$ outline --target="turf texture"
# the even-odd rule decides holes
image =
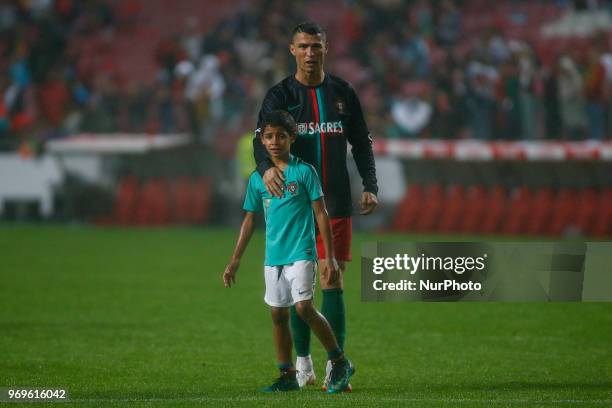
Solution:
[[[0,225],[0,387],[41,388],[63,388],[69,391],[70,401],[60,405],[81,407],[312,406],[515,407],[612,407],[612,303],[361,303],[358,261],[352,263],[346,276],[347,326],[347,352],[357,366],[352,393],[329,396],[316,387],[288,394],[267,395],[258,391],[276,377],[270,317],[263,300],[263,235],[258,231],[243,259],[236,287],[225,289],[220,278],[238,233],[230,229],[104,229],[89,227]],[[361,241],[430,240],[434,237],[356,234],[352,251],[357,261]],[[312,349],[318,376],[323,377],[325,353],[317,342]],[[58,406],[57,402],[32,406]]]

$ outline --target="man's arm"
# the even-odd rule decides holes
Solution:
[[[319,198],[319,199],[312,201],[312,205],[317,225],[323,241],[326,254],[327,270],[329,271],[328,280],[328,284],[333,284],[339,279],[339,267],[335,257],[332,239],[331,226],[323,198]]]
[[[225,287],[229,287],[236,282],[236,274],[239,268],[241,258],[249,242],[253,232],[254,226],[254,219],[253,212],[247,211],[245,214],[240,230],[239,236],[230,262],[227,266],[223,274],[223,279]]]
[[[374,157],[372,147],[372,139],[366,123],[358,97],[352,87],[349,87],[347,99],[350,115],[350,119],[348,124],[347,139],[352,146],[351,151],[361,177],[364,188],[364,193],[362,194],[360,214],[365,215],[369,214],[374,211],[378,203],[376,194],[378,190]]]
[[[272,111],[284,108],[282,97],[276,87],[268,91],[262,103],[262,106],[258,116],[258,121],[253,140],[253,149],[257,172],[261,175],[265,186],[269,193],[279,198],[283,196],[284,176],[281,170],[275,167],[269,158],[269,156],[262,143],[259,136],[263,130],[261,127],[267,114]]]

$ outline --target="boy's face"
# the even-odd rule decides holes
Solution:
[[[282,127],[278,127],[269,125],[264,128],[261,138],[262,143],[271,157],[283,157],[289,154],[291,144],[295,141],[295,135],[291,135]]]

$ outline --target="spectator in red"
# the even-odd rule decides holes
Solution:
[[[70,93],[68,87],[59,70],[55,69],[50,72],[49,78],[39,89],[39,104],[43,118],[47,120],[50,125],[56,128],[60,127],[67,112],[67,107],[70,101]]]

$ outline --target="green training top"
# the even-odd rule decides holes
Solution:
[[[251,174],[247,188],[243,209],[250,212],[264,211],[266,226],[266,243],[265,266],[287,265],[300,260],[317,260],[314,221],[311,202],[321,198],[323,194],[316,171],[312,166],[291,155],[287,168],[284,171],[285,180],[284,193],[282,199],[270,195],[265,188],[262,178],[256,170]]]

